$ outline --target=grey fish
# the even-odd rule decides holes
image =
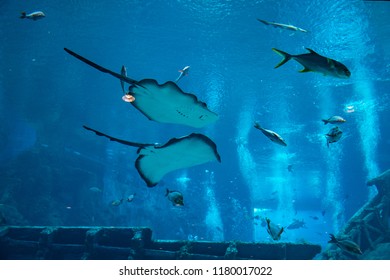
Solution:
[[[111,202],[111,205],[114,206],[118,206],[122,204],[123,200],[123,198],[121,199],[115,200]]]
[[[271,141],[283,146],[287,146],[286,142],[284,140],[280,135],[273,131],[266,129],[262,128],[257,122],[255,122],[254,127],[258,129],[267,137],[271,140]]]
[[[272,26],[276,28],[279,28],[287,30],[292,31],[308,32],[308,31],[298,27],[292,25],[279,23],[267,21],[266,20],[256,19],[260,22],[266,25],[268,25]]]
[[[291,59],[294,59],[305,67],[299,71],[300,73],[309,72],[316,72],[332,76],[339,78],[349,78],[351,75],[351,73],[346,66],[339,62],[330,58],[325,57],[320,55],[314,51],[308,48],[306,48],[310,53],[295,55],[291,55],[283,51],[273,48],[272,50],[283,57],[282,61],[278,63],[275,67],[276,68],[280,67]]]
[[[330,143],[334,143],[340,140],[340,139],[342,135],[342,131],[337,127],[335,127],[331,129],[325,136],[327,140],[327,144],[328,148]]]
[[[36,11],[28,14],[25,12],[21,12],[21,14],[20,18],[23,19],[25,18],[34,20],[35,21],[39,19],[41,19],[45,17],[45,14],[41,11]]]
[[[334,124],[343,123],[347,121],[343,118],[339,116],[333,116],[327,119],[328,120],[322,119],[322,121],[323,121],[325,125],[329,123],[332,124]]]
[[[267,231],[269,235],[270,235],[273,240],[280,240],[281,236],[281,235],[284,231],[284,228],[277,225],[276,225],[269,220],[271,219],[266,218],[267,226]]]
[[[170,200],[172,202],[173,206],[184,206],[183,197],[182,193],[178,191],[172,191],[168,189],[166,189],[166,195],[169,201]]]
[[[328,243],[332,243],[337,245],[341,250],[349,253],[358,254],[360,255],[363,254],[358,244],[357,244],[351,240],[347,239],[337,239],[333,234],[329,234],[331,239],[331,240],[328,241]]]
[[[286,228],[289,229],[293,229],[306,228],[306,226],[304,220],[300,220],[294,219],[294,221]]]

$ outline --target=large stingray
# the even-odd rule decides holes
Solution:
[[[160,85],[155,79],[145,79],[137,81],[126,76],[112,71],[105,68],[81,56],[66,48],[64,48],[65,51],[80,60],[102,72],[107,73],[117,78],[123,82],[130,84],[128,96],[133,98],[128,101],[148,118],[151,120],[162,123],[170,123],[187,125],[193,127],[200,128],[215,122],[218,118],[217,114],[209,110],[204,102],[198,100],[194,94],[186,93],[179,88],[176,83],[169,81]],[[123,69],[121,73],[126,73]]]
[[[118,142],[125,145],[139,148],[137,154],[139,155],[135,162],[135,166],[143,180],[145,181],[148,187],[153,187],[168,173],[177,169],[186,168],[216,160],[220,162],[221,160],[217,150],[216,144],[209,138],[202,134],[193,133],[183,137],[170,139],[167,143],[162,145],[154,144],[137,143],[119,139],[100,132],[91,128],[84,126],[85,129],[95,132],[97,136],[102,136],[106,137],[112,141]]]

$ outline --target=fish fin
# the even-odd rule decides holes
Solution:
[[[272,48],[272,50],[283,57],[283,59],[273,68],[277,68],[281,66],[287,62],[292,58],[292,55],[291,55],[287,53],[282,51],[275,48]]]
[[[328,124],[328,121],[323,119],[322,120],[324,123],[324,125]]]
[[[333,69],[336,68],[335,65],[334,60],[329,58],[327,58],[327,60],[329,67]]]
[[[26,12],[21,12],[21,14],[20,18],[22,19],[26,18],[26,14],[27,16]]]
[[[311,69],[304,67],[306,68],[304,68],[301,70],[297,72],[301,73],[310,72],[313,70],[309,70]]]
[[[312,54],[313,54],[320,55],[311,49],[309,48],[305,48]]]

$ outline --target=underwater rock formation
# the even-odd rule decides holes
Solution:
[[[384,248],[390,248],[389,214],[390,210],[390,169],[381,174],[377,177],[372,179],[367,182],[367,186],[376,186],[378,193],[371,199],[359,210],[354,214],[337,236],[340,239],[347,238],[357,243],[363,253],[362,255],[356,255],[343,252],[334,245],[328,245],[328,248],[320,255],[319,259],[390,259],[389,253],[382,254],[385,252]]]

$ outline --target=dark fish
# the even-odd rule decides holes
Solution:
[[[114,206],[118,206],[122,204],[123,200],[123,198],[121,199],[115,200],[111,202],[111,205]]]
[[[169,201],[170,200],[172,202],[173,206],[184,206],[183,197],[182,193],[178,191],[172,191],[168,189],[166,189],[166,195]]]
[[[294,219],[294,221],[286,228],[291,230],[292,229],[306,228],[304,220],[300,220]]]
[[[281,236],[281,235],[284,231],[284,228],[277,225],[271,222],[270,219],[266,218],[267,227],[267,231],[269,235],[270,235],[273,240],[280,240]]]
[[[291,164],[290,163],[287,167],[287,168],[289,172],[293,172],[293,165]]]
[[[337,61],[320,55],[308,48],[306,48],[310,53],[295,55],[291,55],[287,53],[277,49],[273,48],[272,50],[283,57],[282,61],[275,66],[277,68],[281,66],[287,62],[291,59],[295,60],[305,67],[299,71],[300,73],[309,72],[316,72],[332,76],[339,78],[350,78],[351,73],[346,66],[341,63]]]
[[[31,19],[35,21],[39,19],[41,19],[45,17],[45,14],[41,11],[36,11],[28,14],[25,12],[21,12],[21,14],[20,18],[23,19],[28,18],[26,19]]]
[[[312,219],[314,220],[318,220],[320,219],[316,216],[308,216]]]
[[[340,140],[341,137],[343,132],[337,127],[335,127],[331,129],[325,136],[327,140],[327,144],[328,148],[330,143],[334,143]]]
[[[347,239],[337,239],[333,234],[329,234],[331,239],[331,240],[328,241],[328,243],[332,243],[337,245],[341,250],[349,253],[356,254],[360,255],[363,254],[358,244],[357,244],[351,240]]]

